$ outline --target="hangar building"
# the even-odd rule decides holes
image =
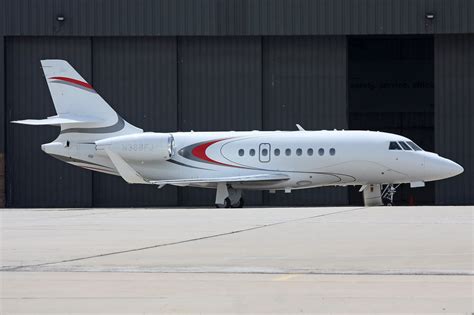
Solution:
[[[56,127],[21,126],[7,123],[12,120],[53,116],[54,109],[40,66],[40,59],[60,58],[68,60],[127,121],[148,131],[228,130],[294,130],[297,122],[307,129],[355,129],[388,131],[408,136],[427,150],[432,150],[463,165],[465,171],[462,175],[417,189],[404,189],[397,195],[399,204],[474,204],[474,0],[104,0],[100,1],[86,0],[62,1],[0,0],[0,200],[8,207],[77,207],[206,205],[213,204],[214,192],[188,188],[166,187],[158,191],[156,187],[128,185],[120,178],[91,172],[70,166],[46,155],[39,146],[54,139],[58,131]],[[286,194],[248,193],[246,199],[249,205],[349,205],[363,202],[356,188],[320,188]]]

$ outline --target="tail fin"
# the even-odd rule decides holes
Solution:
[[[61,60],[42,60],[41,63],[57,114],[58,115],[42,120],[33,120],[15,121],[18,123],[40,125],[61,125],[61,135],[66,134],[70,137],[78,138],[82,140],[95,140],[107,137],[144,132],[142,130],[131,125],[125,121],[120,117],[94,89],[91,85],[84,80],[81,76],[67,61]]]

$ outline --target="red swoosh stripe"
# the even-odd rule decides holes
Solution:
[[[52,77],[48,78],[51,79],[63,81],[71,83],[78,85],[79,85],[86,88],[94,90],[93,89],[93,88],[89,83],[66,77],[63,77],[57,76],[56,77]]]
[[[212,163],[221,165],[226,166],[237,167],[239,166],[236,166],[220,162],[212,159],[208,156],[207,157],[206,151],[208,147],[220,141],[224,140],[226,139],[217,139],[219,140],[214,140],[200,145],[196,147],[192,150],[192,154],[196,157],[198,158]]]

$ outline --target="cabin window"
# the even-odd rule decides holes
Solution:
[[[261,155],[263,156],[267,156],[268,154],[268,149],[265,148],[261,150]]]
[[[302,150],[303,149],[299,148],[296,150],[296,155],[299,156],[303,155],[302,154]]]
[[[255,156],[255,150],[254,149],[250,149],[249,151],[249,155],[251,156]]]
[[[401,148],[399,144],[397,142],[393,141],[391,143],[390,141],[389,150],[401,150]]]
[[[399,141],[399,143],[402,147],[404,150],[412,150],[405,142]]]
[[[285,155],[288,156],[292,155],[291,154],[291,149],[287,148],[285,151]]]
[[[325,149],[321,148],[318,150],[318,154],[321,156],[325,155],[324,154],[324,150]]]
[[[310,156],[314,155],[313,154],[313,150],[314,149],[310,148],[307,150],[307,155]]]
[[[275,156],[279,156],[280,154],[280,148],[279,150],[278,148],[274,150],[274,154]]]
[[[418,151],[423,151],[420,147],[413,142],[411,141],[407,141],[407,143],[413,150]]]
[[[336,149],[332,148],[329,150],[330,155],[333,156],[334,156],[336,151],[334,150]]]
[[[238,156],[243,156],[244,154],[244,150],[243,149],[239,149],[238,154],[240,155]]]

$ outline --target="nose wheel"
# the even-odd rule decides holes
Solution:
[[[388,206],[392,206],[393,204],[393,200],[395,193],[396,195],[396,189],[401,185],[399,184],[395,185],[391,184],[389,184],[385,186],[382,192],[382,199],[385,200],[386,200],[385,205]]]

